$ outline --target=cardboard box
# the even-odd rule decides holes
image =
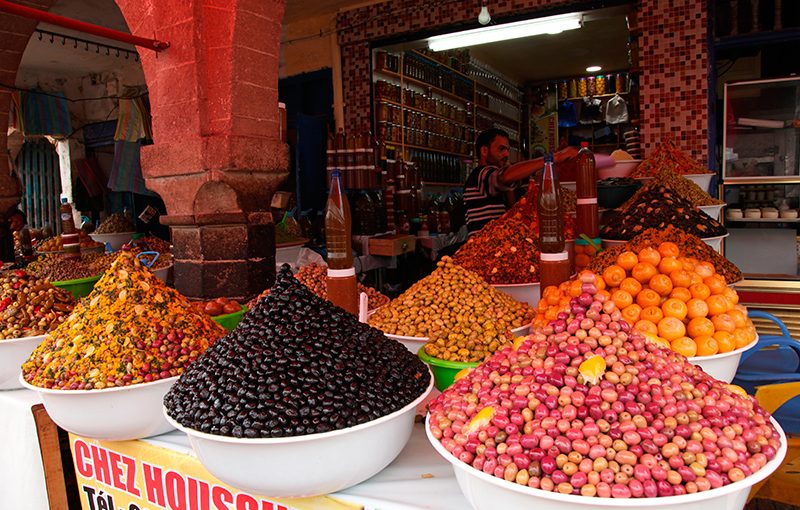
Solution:
[[[415,251],[416,241],[416,237],[406,234],[395,234],[377,237],[374,237],[369,240],[369,252],[371,255],[390,256],[395,256],[413,252]]]

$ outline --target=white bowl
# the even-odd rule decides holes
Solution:
[[[540,283],[535,282],[533,283],[509,284],[491,284],[492,287],[509,295],[517,301],[520,302],[529,304],[532,308],[537,308],[541,292]]]
[[[164,283],[167,283],[167,281],[170,269],[172,269],[173,263],[169,265],[158,269],[153,269],[151,272]]]
[[[28,384],[20,373],[19,379],[23,386],[38,393],[48,414],[57,425],[70,432],[88,438],[113,441],[133,440],[165,433],[173,429],[162,414],[163,398],[178,376],[147,383],[134,384],[127,386],[95,390],[61,390],[41,388]]]
[[[344,429],[323,433],[281,438],[243,439],[208,434],[184,427],[168,416],[165,407],[162,413],[174,427],[186,433],[199,460],[210,473],[225,483],[240,490],[272,497],[307,497],[330,493],[345,489],[366,480],[382,470],[396,458],[410,438],[418,405],[425,400],[433,387],[434,378],[431,373],[429,386],[418,398],[395,412],[372,421]]]
[[[756,338],[749,344],[743,347],[729,352],[707,356],[698,356],[687,358],[689,362],[701,367],[706,373],[719,380],[724,382],[729,383],[733,380],[738,368],[739,361],[743,353],[755,347],[758,340],[758,334],[756,334]]]
[[[40,335],[13,339],[0,340],[0,390],[18,389],[23,387],[19,382],[19,378],[21,371],[21,366],[35,349],[44,339],[47,335]]]
[[[712,177],[716,175],[715,173],[706,173],[704,174],[683,174],[682,176],[692,181],[700,187],[704,191],[708,193]]]
[[[719,488],[697,493],[665,497],[625,499],[590,497],[563,494],[527,487],[495,477],[478,470],[454,457],[431,434],[428,423],[430,415],[427,416],[425,424],[426,435],[436,451],[453,466],[456,479],[462,492],[475,510],[520,509],[527,508],[539,510],[586,510],[601,509],[628,510],[644,509],[651,510],[740,510],[744,508],[751,487],[766,478],[779,467],[787,451],[787,442],[785,434],[776,420],[771,418],[772,423],[779,435],[781,443],[775,457],[756,473],[740,481]]]
[[[396,340],[403,344],[409,351],[416,355],[420,348],[429,341],[429,337],[419,337],[396,335],[384,333],[386,337]],[[530,324],[513,329],[511,331],[514,336],[524,336],[528,334],[530,329]]]
[[[719,204],[716,205],[697,206],[697,210],[698,209],[706,214],[715,220],[720,221],[721,212],[722,208],[724,208],[726,204]]]
[[[723,239],[729,236],[729,233],[726,233],[725,235],[707,238],[702,238],[703,241],[712,248],[719,253],[721,253],[721,243]]]
[[[640,165],[643,160],[635,159],[633,160],[626,160],[616,161],[615,166],[597,169],[599,179],[618,178],[627,177]]]
[[[617,246],[625,244],[629,241],[625,240],[617,240],[605,239],[601,239],[602,247],[603,249]]]
[[[558,183],[565,188],[569,189],[572,191],[576,191],[576,187],[577,187],[576,181],[567,181],[563,182]]]
[[[124,233],[115,233],[101,234],[93,233],[89,235],[93,240],[104,244],[108,243],[113,251],[117,251],[126,243],[130,241],[134,232],[126,232]]]

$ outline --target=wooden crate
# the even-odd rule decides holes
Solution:
[[[369,238],[369,252],[371,255],[390,256],[395,256],[413,252],[416,246],[416,237],[405,234],[393,234],[384,236]]]

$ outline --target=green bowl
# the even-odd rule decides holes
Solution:
[[[228,314],[213,316],[212,319],[220,325],[229,331],[235,329],[241,320],[248,309],[246,305],[242,305],[240,311]]]
[[[476,362],[469,363],[467,362],[458,362],[443,360],[433,357],[424,352],[424,346],[418,350],[418,357],[425,363],[430,366],[434,376],[434,385],[438,390],[443,391],[454,383],[454,379],[457,373],[464,369],[477,367],[480,363]]]
[[[73,296],[77,300],[90,294],[96,282],[100,279],[102,275],[95,276],[71,280],[59,281],[54,281],[50,283],[54,286],[69,291]]]

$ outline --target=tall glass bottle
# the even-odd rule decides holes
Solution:
[[[554,169],[552,153],[544,157],[544,166],[541,181],[539,185],[539,193],[537,205],[539,219],[540,239],[540,252],[545,253],[559,253],[564,251],[565,245],[563,226],[563,207],[561,203],[558,180]]]
[[[588,147],[588,142],[581,142],[581,148],[577,156],[576,194],[577,198],[576,215],[576,233],[585,235],[591,238],[597,238],[599,234],[597,194],[597,184],[598,176],[596,168],[594,155]]]
[[[341,178],[341,172],[336,168],[332,174],[325,219],[326,239],[329,269],[345,269],[353,267],[353,261],[351,243],[352,222],[348,200],[344,193]]]

